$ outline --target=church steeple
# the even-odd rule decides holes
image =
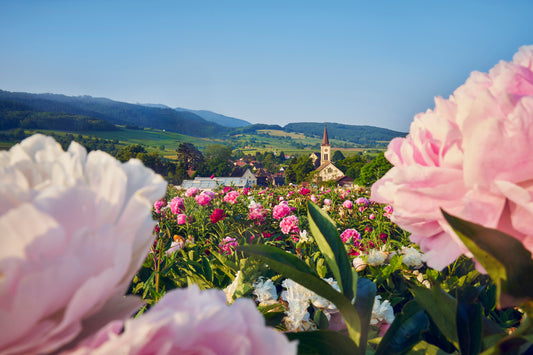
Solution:
[[[329,141],[327,132],[326,123],[324,126],[324,130],[323,137],[322,146],[327,145],[329,145]]]
[[[329,163],[330,161],[330,146],[327,131],[326,125],[324,125],[324,131],[322,143],[321,148],[321,164]]]

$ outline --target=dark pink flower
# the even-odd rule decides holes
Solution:
[[[226,216],[223,209],[215,208],[210,216],[211,223],[216,223],[221,220],[223,220]]]
[[[345,243],[349,241],[351,239],[354,241],[361,238],[360,234],[357,230],[353,229],[346,229],[340,236],[342,241]]]

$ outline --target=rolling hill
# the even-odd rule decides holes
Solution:
[[[48,112],[66,114],[89,117],[102,120],[115,125],[127,125],[159,129],[199,137],[211,137],[223,135],[229,131],[229,129],[215,123],[207,121],[201,117],[191,112],[178,112],[169,108],[149,107],[142,105],[132,104],[110,100],[105,98],[96,98],[89,96],[80,96],[74,97],[55,94],[34,94],[18,92],[11,92],[0,90],[0,100],[24,105],[35,112]]]

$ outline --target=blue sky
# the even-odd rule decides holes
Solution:
[[[408,132],[414,114],[433,107],[434,96],[448,97],[475,70],[486,72],[500,60],[509,60],[521,45],[533,44],[533,0],[497,1],[493,0],[451,1],[312,1],[215,1],[31,0],[0,0],[0,89],[38,93],[48,92],[69,95],[88,95],[135,103],[159,103],[174,107],[209,110],[257,123],[286,124],[292,122],[330,122],[370,125]]]

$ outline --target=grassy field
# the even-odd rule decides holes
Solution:
[[[287,155],[292,156],[319,152],[322,139],[317,137],[308,137],[299,133],[290,133],[279,130],[262,130],[257,134],[243,134],[225,139],[210,139],[194,137],[172,132],[153,129],[138,130],[122,128],[116,131],[95,131],[69,132],[50,130],[26,130],[26,134],[38,133],[63,135],[70,134],[96,137],[109,140],[117,140],[121,146],[132,144],[142,144],[148,151],[157,150],[165,157],[171,159],[176,159],[176,150],[180,143],[191,143],[202,151],[209,145],[216,144],[228,145],[247,154],[255,155],[256,152],[274,152],[278,154],[283,151]],[[332,150],[341,150],[346,157],[365,151],[371,155],[376,154],[384,149],[358,147],[353,143],[334,139],[330,139]],[[0,142],[0,149],[7,149],[15,143]]]

